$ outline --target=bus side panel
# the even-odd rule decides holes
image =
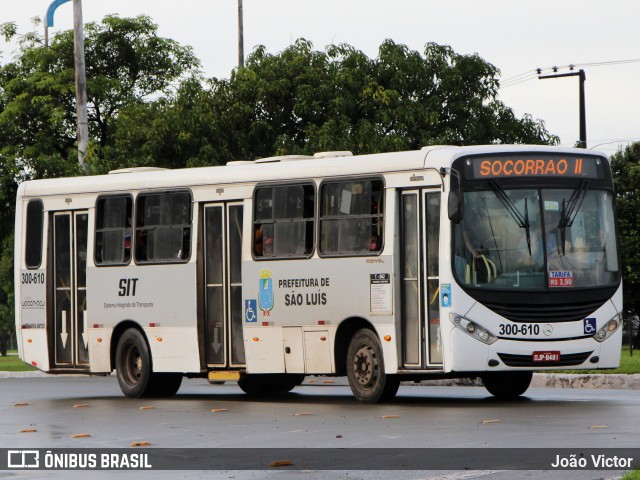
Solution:
[[[87,275],[90,337],[92,341],[90,346],[92,371],[104,372],[109,362],[109,349],[102,348],[97,339],[106,340],[94,330],[112,329],[124,321],[130,321],[139,326],[147,336],[155,372],[200,372],[200,363],[197,330],[196,305],[196,265],[194,257],[191,262],[183,264],[147,265],[133,265],[121,267],[88,267]]]
[[[20,292],[15,300],[19,310],[16,327],[18,335],[18,343],[21,348],[19,353],[22,360],[44,371],[49,371],[48,342],[47,338],[46,319],[46,283],[39,284],[45,279],[45,269],[29,270],[24,269],[20,274],[21,286],[15,290]],[[38,278],[38,284],[29,283],[29,279]]]
[[[47,333],[47,301],[46,286],[48,281],[47,274],[47,244],[48,236],[43,234],[43,243],[41,263],[40,267],[36,269],[26,269],[24,258],[25,252],[24,247],[25,231],[26,227],[23,219],[26,214],[27,202],[19,201],[16,212],[15,267],[15,292],[16,332],[20,359],[44,371],[48,371],[50,367],[49,363]],[[45,212],[43,219],[43,233],[48,230],[48,217]]]
[[[200,367],[197,330],[194,325],[186,327],[164,327],[146,328],[145,332],[152,354],[153,368],[154,372],[180,372],[185,373],[190,372],[194,373],[200,371]]]
[[[94,373],[108,373],[112,371],[110,355],[111,336],[113,331],[111,328],[92,328],[90,327],[87,329],[90,348],[89,353],[90,371]]]
[[[302,335],[306,373],[335,373],[337,367],[333,362],[336,337],[334,333],[342,322],[357,318],[369,322],[380,339],[383,351],[386,373],[393,374],[398,370],[396,328],[393,322],[394,301],[392,257],[388,255],[368,256],[344,258],[320,258],[268,261],[247,261],[243,262],[244,299],[243,322],[248,372],[281,373],[285,371],[285,366],[282,327],[302,327]],[[326,350],[314,341],[325,335],[330,346]],[[327,358],[320,368],[322,352],[327,352]],[[263,338],[268,338],[271,346],[265,348]],[[326,335],[308,333],[314,331],[325,331]],[[381,275],[382,285],[376,282]],[[278,334],[270,332],[274,327]],[[390,340],[383,340],[388,335]]]
[[[15,328],[19,357],[24,360],[22,343],[23,341],[21,328],[22,322],[21,313],[21,294],[19,286],[20,284],[20,274],[23,263],[23,246],[22,221],[25,208],[22,201],[22,195],[25,187],[23,183],[18,190],[15,212],[14,239],[14,290]]]
[[[248,373],[281,373],[285,372],[284,350],[282,328],[276,327],[245,327],[244,330],[245,353]]]

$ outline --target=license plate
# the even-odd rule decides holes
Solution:
[[[556,362],[560,361],[560,351],[546,351],[544,352],[533,352],[532,361],[536,363]]]

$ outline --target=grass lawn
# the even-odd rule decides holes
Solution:
[[[622,478],[622,480],[640,480],[640,470],[636,470],[625,474]]]
[[[630,356],[629,347],[625,345],[622,350],[620,368],[611,372],[614,373],[624,373],[629,374],[640,373],[640,350],[633,350],[633,356]]]
[[[568,371],[564,373],[570,373],[587,374],[591,373],[600,374],[635,374],[640,373],[640,350],[634,350],[632,357],[630,354],[629,347],[625,345],[622,349],[620,363],[620,367],[613,370],[582,370]]]
[[[614,370],[571,370],[564,373],[571,373],[586,374],[590,373],[605,374],[609,373],[628,374],[633,374],[640,373],[640,350],[634,350],[632,357],[630,354],[628,346],[623,346],[621,354],[621,360],[620,367]],[[32,371],[37,369],[21,361],[17,355],[9,355],[5,357],[0,356],[0,371]],[[15,350],[9,353],[16,353]],[[640,476],[636,479],[640,480]]]
[[[37,369],[29,365],[24,363],[17,355],[8,355],[6,356],[0,356],[0,371],[10,371],[14,372],[21,371],[32,371]],[[13,351],[12,354],[17,352]]]

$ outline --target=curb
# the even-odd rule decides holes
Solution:
[[[613,389],[640,390],[640,374],[567,374],[545,373],[534,373],[530,388],[562,388],[577,389],[581,388],[594,389]],[[402,382],[402,385],[458,386],[477,387],[483,387],[481,378],[474,378],[472,379],[454,379],[422,381],[418,383],[412,382]]]
[[[7,378],[11,379],[12,378],[35,378],[49,376],[45,373],[40,371],[26,371],[18,372],[4,371],[0,371],[0,379]]]
[[[640,374],[534,374],[531,386],[535,388],[580,388],[603,389],[617,389],[640,390]]]

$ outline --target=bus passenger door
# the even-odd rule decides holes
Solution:
[[[241,261],[243,207],[241,203],[218,203],[204,206],[204,236],[206,320],[206,362],[209,367],[237,368],[245,365],[244,342],[242,328],[242,294]]]
[[[439,304],[439,231],[441,194],[439,190],[420,189],[403,191],[401,195],[400,207],[401,231],[401,293],[402,297],[401,308],[403,365],[406,369],[442,368],[442,349],[440,331]]]
[[[84,211],[56,212],[53,216],[53,285],[54,313],[53,338],[49,338],[53,345],[53,364],[55,368],[72,368],[87,369],[89,365],[88,340],[87,335],[86,277],[88,212]]]

